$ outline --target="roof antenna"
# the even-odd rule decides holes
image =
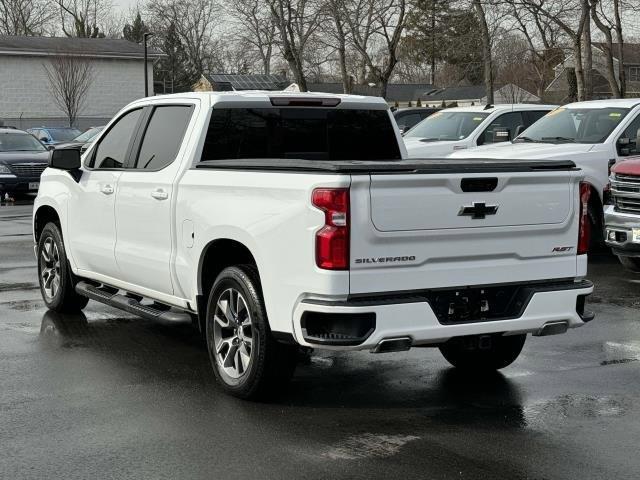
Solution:
[[[492,108],[495,106],[489,103],[483,108],[483,110],[487,110]]]

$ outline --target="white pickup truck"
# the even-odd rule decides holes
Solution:
[[[593,285],[586,279],[588,231],[585,210],[588,191],[581,187],[582,173],[570,161],[407,160],[398,129],[383,99],[352,96],[271,92],[223,92],[173,95],[138,100],[120,111],[81,158],[76,150],[54,150],[34,206],[33,227],[42,297],[50,310],[67,311],[85,308],[88,298],[149,318],[167,322],[194,321],[205,336],[215,376],[228,392],[247,399],[265,393],[291,376],[300,347],[389,352],[420,346],[438,346],[448,361],[461,368],[484,370],[506,367],[518,357],[527,335],[561,334],[594,318],[584,307]]]
[[[591,187],[589,217],[595,241],[600,244],[604,225],[603,209],[609,184],[609,170],[613,164],[639,153],[638,134],[640,127],[640,99],[611,99],[579,102],[565,105],[551,112],[527,129],[513,141],[480,147],[472,151],[462,151],[453,153],[450,157],[456,159],[468,158],[507,159],[531,160],[536,159],[554,159],[571,160],[584,172],[585,180]]]

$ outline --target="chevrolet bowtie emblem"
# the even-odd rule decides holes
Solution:
[[[458,214],[460,216],[469,216],[473,219],[485,219],[487,215],[495,215],[498,209],[498,205],[487,205],[483,202],[474,202],[472,206],[462,206]]]

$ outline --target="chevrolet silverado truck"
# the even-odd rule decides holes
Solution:
[[[227,392],[246,399],[265,394],[291,377],[301,347],[338,350],[400,351],[419,346],[438,347],[450,363],[462,369],[495,370],[511,364],[522,350],[527,334],[550,336],[583,325],[594,317],[584,306],[593,286],[586,278],[588,231],[586,212],[589,191],[582,182],[583,173],[570,161],[407,160],[400,133],[384,99],[355,96],[274,92],[221,92],[171,95],[135,101],[117,114],[81,158],[77,150],[53,150],[35,202],[33,228],[41,293],[48,308],[60,312],[84,309],[89,298],[149,319],[167,322],[193,321],[204,335],[215,377]]]
[[[606,243],[618,257],[621,263],[630,271],[640,273],[640,158],[635,157],[616,164],[612,169],[610,179],[612,203],[605,208],[605,221],[606,225],[605,236]]]

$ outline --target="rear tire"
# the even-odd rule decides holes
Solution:
[[[51,222],[46,224],[39,238],[37,251],[38,275],[42,297],[48,309],[58,312],[77,312],[83,309],[88,303],[88,298],[75,293],[75,283],[70,268],[60,230],[56,224]]]
[[[640,273],[640,258],[636,257],[621,256],[621,254],[618,258],[621,264],[628,270],[635,273]]]
[[[206,319],[206,341],[210,359],[216,379],[225,391],[234,396],[245,399],[263,398],[276,392],[278,387],[284,387],[291,377],[296,365],[296,347],[279,343],[273,339],[269,327],[257,270],[252,265],[240,265],[224,269],[217,278],[209,295]]]
[[[514,362],[522,351],[526,338],[526,334],[509,336],[497,335],[489,335],[489,344],[483,345],[486,336],[474,336],[453,338],[439,348],[441,353],[450,364],[460,369],[478,371],[492,371],[504,368]]]

